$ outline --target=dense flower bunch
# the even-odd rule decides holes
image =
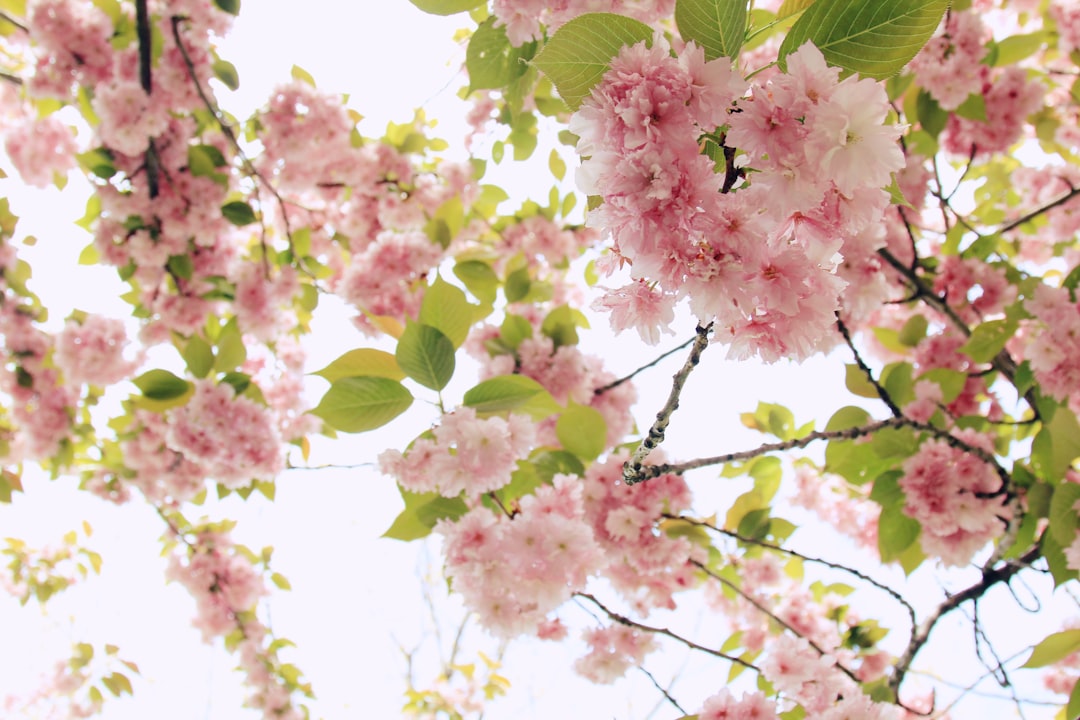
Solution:
[[[743,97],[747,85],[724,57],[705,63],[702,49],[691,43],[675,57],[661,38],[624,49],[570,123],[583,161],[578,177],[580,189],[605,201],[589,217],[589,223],[610,233],[616,258],[630,265],[635,284],[609,294],[601,304],[612,311],[615,328],[638,327],[643,338],[655,340],[672,319],[670,304],[685,297],[702,325],[716,321],[718,340],[730,344],[733,358],[757,355],[770,362],[786,356],[801,359],[836,343],[830,332],[847,283],[836,273],[837,257],[860,258],[883,245],[880,222],[888,197],[881,189],[905,163],[896,142],[901,130],[885,121],[890,107],[880,85],[853,77],[840,81],[838,69],[828,67],[819,51],[809,44],[787,58],[787,72],[752,86],[749,99]],[[738,160],[727,159],[726,175],[717,172],[712,159],[700,152],[701,139],[727,151],[743,151]],[[734,184],[748,167],[754,170],[749,183]]]

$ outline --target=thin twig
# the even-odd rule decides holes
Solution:
[[[683,366],[673,377],[672,389],[664,406],[656,415],[656,419],[645,438],[641,442],[623,468],[623,478],[628,486],[648,479],[647,473],[643,472],[643,463],[650,453],[663,442],[667,427],[673,414],[678,407],[682,390],[690,374],[699,361],[702,353],[708,345],[713,323],[709,323],[706,327],[698,326],[690,354]]]
[[[736,532],[725,529],[704,521],[684,516],[665,514],[662,516],[668,519],[681,521],[710,530],[738,541],[786,554],[804,561],[822,565],[829,568],[850,574],[888,594],[906,609],[909,616],[912,633],[918,624],[914,608],[906,599],[895,590],[860,571],[825,559],[809,555],[764,541],[746,537]]]
[[[927,642],[933,629],[941,618],[959,607],[966,602],[981,597],[993,586],[1001,582],[1006,582],[1014,575],[1027,567],[1036,559],[1041,556],[1041,549],[1035,546],[1019,559],[1010,561],[994,569],[984,570],[982,579],[964,590],[948,597],[926,618],[910,639],[907,647],[895,666],[888,686],[897,693],[908,669],[918,653]]]
[[[668,473],[681,474],[694,469],[752,459],[766,454],[804,448],[817,441],[824,440],[848,440],[870,435],[884,428],[892,428],[916,424],[905,418],[890,418],[861,426],[835,431],[814,431],[800,438],[780,442],[763,444],[754,449],[729,453],[723,455],[701,458],[680,463],[650,465],[641,467],[636,474],[636,482],[644,481]]]
[[[889,408],[895,417],[903,417],[903,413],[882,384],[875,378],[872,370],[862,358],[851,337],[850,331],[843,321],[838,310],[836,316],[837,327],[852,352],[857,365],[863,372],[869,381],[874,387],[879,397]]]
[[[180,33],[180,24],[188,19],[182,16],[172,16],[171,23],[173,38],[184,60],[189,76],[198,94],[204,105],[214,118],[223,134],[236,152],[247,172],[267,187],[277,202],[289,247],[293,248],[293,238],[284,199],[263,174],[258,170],[247,156],[232,128],[223,116],[219,108],[210,99],[199,81],[195,66],[182,40]],[[300,269],[307,272],[302,263],[298,262]]]
[[[12,74],[5,72],[0,71],[0,80],[3,80],[19,86],[23,85],[24,83],[23,79]]]
[[[631,380],[637,375],[646,370],[652,368],[671,355],[680,351],[694,343],[696,339],[696,336],[686,341],[680,345],[670,350],[665,352],[649,363],[640,367],[629,374],[594,390],[594,395],[600,395]]]
[[[670,693],[668,689],[663,687],[653,675],[647,670],[643,666],[639,665],[637,669],[647,676],[657,690],[663,695],[665,699],[681,713],[687,715],[688,711],[684,709]]]
[[[16,19],[8,13],[0,10],[0,19],[11,24],[20,30],[20,31],[28,33],[29,29],[25,24]]]
[[[751,596],[729,580],[719,575],[700,562],[691,561],[693,565],[704,572],[709,576],[732,590],[758,610],[777,623],[786,630],[798,637],[805,640],[821,657],[827,654],[813,639],[806,636],[774,613],[762,603]],[[856,683],[861,681],[847,668],[836,662],[835,666]]]
[[[655,634],[668,637],[690,648],[728,661],[739,665],[745,668],[760,672],[758,667],[742,659],[712,648],[701,645],[681,636],[666,628],[661,628],[645,625],[613,611],[608,608],[591,594],[583,592],[576,592],[575,597],[589,600],[612,620],[620,624]]]
[[[1015,220],[1009,222],[997,229],[997,233],[1003,234],[1012,230],[1026,223],[1044,213],[1067,202],[1080,194],[1080,187],[1075,187],[1060,197],[1035,210],[1034,210]]]

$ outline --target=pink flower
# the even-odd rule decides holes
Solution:
[[[609,319],[613,330],[618,333],[630,327],[636,329],[642,340],[651,345],[658,344],[661,332],[674,334],[669,325],[674,321],[674,299],[656,288],[650,286],[643,281],[639,281],[615,290],[608,290],[603,297],[595,301],[592,306],[595,311],[610,311]]]

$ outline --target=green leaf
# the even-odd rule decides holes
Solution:
[[[445,517],[455,521],[469,510],[461,498],[447,498],[435,493],[412,493],[401,489],[401,494],[405,503],[405,508],[399,515],[388,530],[384,533],[383,537],[405,541],[420,539],[429,535],[437,522]]]
[[[559,153],[557,149],[552,149],[549,155],[548,166],[553,175],[556,179],[561,181],[565,176],[567,167],[565,162]],[[564,210],[563,215],[569,214]],[[567,197],[573,197],[572,194]]]
[[[277,572],[271,573],[271,580],[275,586],[282,590],[288,591],[291,590],[291,585],[285,576]]]
[[[969,95],[967,99],[956,108],[955,113],[959,116],[971,120],[979,122],[986,123],[987,119],[985,97],[980,91]]]
[[[1060,546],[1067,547],[1076,539],[1078,526],[1078,515],[1074,506],[1080,499],[1080,485],[1073,483],[1063,483],[1054,488],[1050,503],[1048,514],[1049,522],[1048,530]]]
[[[456,263],[452,272],[458,277],[473,296],[485,303],[493,303],[496,299],[499,282],[498,277],[489,264],[478,260],[469,260]]]
[[[372,377],[381,377],[399,381],[406,377],[393,354],[381,350],[368,348],[350,350],[319,371],[313,373],[333,383],[342,378],[367,376]]]
[[[226,160],[219,149],[211,145],[194,145],[188,147],[188,168],[191,175],[198,177],[213,177],[217,174],[217,169],[226,165]]]
[[[926,335],[929,323],[926,317],[921,314],[915,314],[908,319],[900,330],[898,336],[899,341],[904,345],[908,347],[915,347]]]
[[[884,79],[900,71],[926,43],[934,32],[949,5],[950,0],[816,0],[794,24],[780,47],[781,68],[786,69],[785,58],[809,40],[821,50],[829,64],[875,79]]]
[[[424,12],[431,14],[445,16],[474,9],[486,3],[486,0],[409,0],[412,4]]]
[[[250,205],[242,201],[233,201],[222,206],[221,211],[223,216],[232,223],[237,226],[242,226],[256,222],[256,216]]]
[[[406,327],[399,340],[395,356],[400,367],[408,376],[426,387],[438,391],[443,389],[452,377],[455,369],[455,348],[450,339],[441,331],[425,324],[408,321]]]
[[[675,19],[680,34],[684,41],[694,41],[704,49],[706,60],[712,60],[721,57],[736,58],[745,37],[747,18],[747,0],[677,0],[675,8]]]
[[[1005,67],[1014,65],[1036,53],[1046,44],[1050,37],[1049,30],[1042,30],[1031,33],[1011,35],[997,42],[997,52],[993,62],[996,67]]]
[[[296,80],[300,81],[314,88],[316,87],[316,82],[311,74],[300,66],[294,64],[291,69],[291,77]]]
[[[191,337],[185,345],[182,354],[189,371],[197,378],[206,378],[213,368],[214,358],[211,346],[201,337],[196,335]]]
[[[1068,407],[1060,406],[1054,410],[1051,420],[1044,422],[1033,442],[1032,451],[1032,464],[1045,480],[1055,481],[1062,479],[1076,457],[1080,456],[1080,426],[1074,413]]]
[[[153,369],[132,380],[146,398],[153,400],[168,400],[180,397],[189,391],[191,384],[187,381],[166,370],[160,369]]]
[[[528,294],[531,284],[531,280],[527,266],[513,271],[508,274],[504,286],[504,293],[509,304],[523,300]]]
[[[812,5],[815,0],[785,0],[778,9],[776,15],[777,19],[780,20],[800,14]]]
[[[461,346],[467,336],[472,325],[474,306],[469,304],[463,291],[436,276],[435,281],[424,293],[418,318],[420,322],[441,331],[452,343],[455,349]]]
[[[606,446],[606,423],[601,413],[592,407],[574,404],[561,414],[556,424],[556,436],[564,448],[584,460],[593,460],[601,454]]]
[[[967,355],[974,361],[978,363],[984,363],[992,361],[1004,347],[1007,342],[1015,335],[1018,325],[1016,321],[1004,319],[982,322],[975,328],[965,344],[959,348],[959,351]]]
[[[1053,664],[1065,658],[1080,649],[1080,629],[1072,629],[1051,634],[1044,639],[1035,646],[1030,657],[1021,667],[1028,668],[1038,668]]]
[[[853,394],[860,397],[876,399],[880,397],[875,386],[869,379],[866,374],[857,364],[846,364],[845,381],[846,388]]]
[[[654,32],[648,25],[624,16],[606,13],[589,13],[573,19],[558,29],[532,62],[555,86],[560,96],[571,110],[576,110],[595,84],[603,77],[611,61],[624,46],[630,46],[643,41],[650,42]]]
[[[550,311],[541,323],[541,332],[552,340],[556,348],[566,345],[576,345],[579,340],[577,331],[578,327],[588,328],[588,319],[578,310],[573,309],[566,305],[562,305]]]
[[[559,407],[544,388],[533,379],[520,375],[504,375],[485,380],[464,393],[463,404],[475,408],[478,413],[495,413],[518,410],[543,412],[546,408],[551,410],[550,414],[558,411]]]
[[[531,338],[533,334],[533,329],[531,323],[525,318],[521,316],[507,313],[500,327],[500,338],[510,349],[517,350],[523,340]]]
[[[1066,709],[1066,716],[1068,717],[1075,718],[1080,717],[1080,679],[1074,685],[1070,693],[1070,695]]]
[[[940,107],[937,101],[928,93],[924,90],[920,90],[916,100],[916,115],[923,130],[935,139],[948,124],[949,113]]]
[[[239,78],[238,73],[234,65],[230,62],[219,58],[213,62],[212,69],[216,77],[228,88],[234,91],[239,88]]]
[[[238,15],[240,11],[240,0],[214,0],[215,5],[224,12],[234,15]]]
[[[310,412],[323,420],[336,430],[353,433],[365,432],[385,425],[406,410],[414,400],[411,393],[397,381],[388,378],[372,377],[345,377],[334,382],[320,401],[319,405]]]
[[[826,426],[826,431],[833,431],[844,430],[864,425],[868,423],[870,419],[869,413],[862,408],[854,406],[846,406],[836,411],[831,417]]]
[[[238,320],[234,316],[222,329],[216,341],[218,350],[214,364],[214,370],[218,372],[230,372],[245,362],[247,355],[247,349],[238,325]]]
[[[507,37],[505,26],[495,27],[496,18],[492,15],[474,31],[466,52],[466,67],[468,72],[470,92],[479,89],[502,89],[524,74],[528,68],[528,62],[536,52],[537,42],[528,42],[519,47],[514,47]]]
[[[943,368],[934,368],[922,374],[915,382],[926,380],[938,384],[942,391],[942,402],[946,404],[952,403],[959,396],[966,384],[968,376],[965,372]]]

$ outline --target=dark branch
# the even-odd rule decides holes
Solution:
[[[862,358],[851,337],[850,332],[838,311],[836,315],[837,326],[846,343],[852,352],[856,363],[874,387],[881,400],[887,405],[895,417],[903,417],[903,413],[893,400],[888,392],[874,376],[871,369]]]
[[[704,327],[698,325],[690,354],[683,366],[673,377],[672,389],[664,406],[656,416],[656,420],[629,460],[624,464],[623,479],[629,486],[649,478],[647,472],[643,470],[643,463],[650,453],[663,442],[666,430],[672,415],[678,407],[682,390],[690,374],[699,361],[702,353],[708,345],[713,322]]]
[[[703,521],[683,516],[666,514],[662,516],[668,519],[681,521],[704,528],[744,543],[783,553],[800,559],[804,561],[822,565],[826,567],[847,573],[885,592],[906,608],[908,613],[912,632],[916,629],[917,621],[914,608],[905,598],[892,588],[879,582],[861,571],[821,558],[809,555],[761,540],[750,538]]]
[[[631,380],[637,375],[646,370],[655,366],[668,357],[692,344],[696,340],[696,336],[686,341],[677,347],[665,352],[649,363],[640,367],[629,374],[610,383],[594,390],[594,395],[600,395]]]
[[[962,591],[946,598],[923,622],[912,636],[903,654],[894,667],[894,671],[889,683],[891,690],[897,692],[911,664],[921,649],[927,642],[934,628],[939,620],[965,603],[981,597],[993,586],[1002,582],[1006,582],[1016,574],[1027,567],[1036,559],[1041,556],[1041,550],[1037,545],[1020,558],[1006,563],[996,568],[984,570],[981,580]]]
[[[732,656],[718,650],[697,644],[693,641],[683,637],[666,628],[658,628],[642,624],[609,609],[592,595],[584,592],[577,592],[575,597],[589,600],[612,620],[620,624],[655,634],[668,637],[690,648],[728,661],[758,672],[761,672],[756,666],[740,658]]]

